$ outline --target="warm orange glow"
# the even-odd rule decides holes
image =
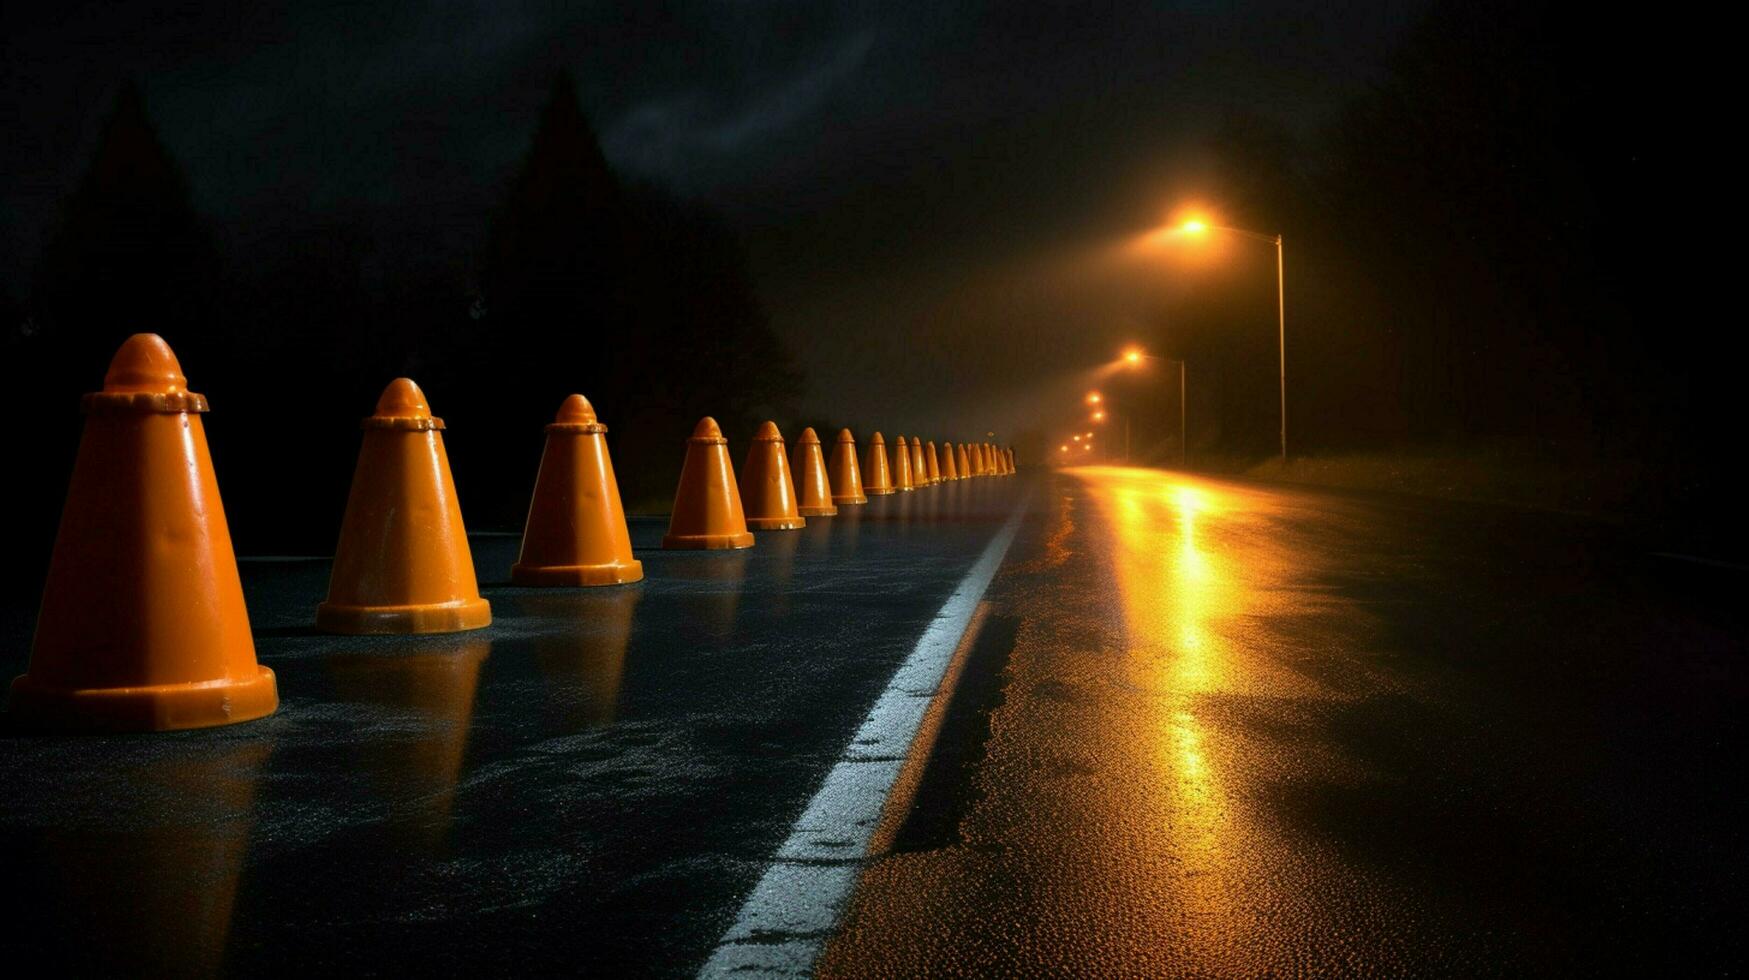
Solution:
[[[1139,364],[1143,356],[1140,351],[1132,349],[1127,351],[1123,354],[1123,359],[1128,363],[1132,365]]]
[[[1063,444],[1060,448],[1061,451],[1066,453],[1069,449],[1069,446],[1067,444]]]
[[[1095,411],[1092,415],[1092,419],[1095,421],[1103,421],[1105,417],[1105,412],[1101,411]]]
[[[1206,221],[1198,219],[1188,219],[1181,224],[1180,230],[1187,234],[1201,234],[1207,231],[1209,227]]]
[[[1079,435],[1073,435],[1072,440],[1076,442],[1080,442],[1082,437]]]
[[[1098,391],[1088,393],[1086,397],[1087,404],[1099,404],[1102,400],[1102,396]]]

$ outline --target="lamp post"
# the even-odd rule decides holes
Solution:
[[[1278,327],[1278,368],[1280,399],[1280,456],[1283,463],[1287,462],[1287,405],[1285,379],[1285,290],[1283,248],[1283,237],[1280,233],[1272,235],[1231,227],[1214,225],[1195,219],[1183,223],[1178,229],[1188,234],[1202,234],[1212,230],[1224,232],[1273,245],[1277,261]]]
[[[1187,434],[1187,362],[1181,358],[1168,358],[1147,354],[1135,348],[1129,348],[1122,356],[1122,360],[1133,367],[1144,361],[1173,361],[1177,363],[1179,370],[1180,414],[1180,466],[1186,468],[1188,447]],[[1126,462],[1127,458],[1128,433],[1126,421]]]

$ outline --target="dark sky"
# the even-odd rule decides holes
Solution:
[[[280,11],[196,10],[145,4],[7,4],[0,33],[0,187],[4,288],[19,298],[58,201],[74,183],[120,77],[137,77],[164,140],[188,172],[199,207],[236,243],[302,222],[354,217],[373,228],[385,263],[412,249],[470,256],[531,134],[555,70],[571,70],[612,162],[625,174],[659,182],[720,209],[746,237],[762,297],[810,380],[809,408],[898,431],[1013,429],[1047,418],[1081,383],[1074,373],[1110,357],[1146,298],[1087,278],[1076,259],[1197,192],[1198,138],[1230,107],[1312,129],[1360,88],[1422,5],[1291,2],[976,4],[933,2],[497,3],[286,4]]]

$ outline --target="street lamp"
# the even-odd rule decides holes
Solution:
[[[1139,349],[1133,347],[1126,350],[1122,356],[1122,360],[1132,366],[1138,366],[1145,360],[1175,360],[1179,367],[1180,409],[1180,431],[1181,467],[1187,466],[1187,391],[1186,384],[1187,362],[1181,358],[1175,359],[1146,354]],[[1193,222],[1187,224],[1198,224]]]
[[[1220,231],[1246,238],[1273,244],[1277,260],[1279,380],[1280,392],[1280,453],[1283,464],[1287,462],[1287,420],[1285,374],[1285,297],[1283,251],[1283,237],[1280,233],[1272,235],[1230,227],[1214,225],[1198,219],[1183,221],[1178,230],[1191,235],[1199,235],[1212,231]]]

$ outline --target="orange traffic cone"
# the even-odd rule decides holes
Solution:
[[[546,443],[523,535],[519,560],[511,567],[511,581],[524,586],[594,586],[634,582],[643,578],[642,563],[633,557],[628,528],[605,438],[607,427],[599,421],[590,403],[580,394],[570,395],[562,404],[553,422],[546,426]]]
[[[1017,470],[1015,459],[1014,449],[1010,446],[1005,452],[1005,463],[1008,473],[1014,474]]]
[[[936,446],[933,441],[928,441],[925,455],[926,469],[930,485],[935,485],[941,483],[943,478]]]
[[[913,437],[911,445],[913,484],[917,487],[926,487],[931,484],[928,475],[922,447],[922,442],[920,438]]]
[[[895,492],[894,480],[890,471],[884,441],[881,433],[877,431],[871,437],[865,463],[863,467],[864,479],[863,488],[868,495],[887,495]]]
[[[912,491],[916,488],[912,468],[912,459],[906,438],[900,435],[897,440],[892,459],[893,484],[895,489],[902,492]]]
[[[316,626],[323,631],[346,634],[420,634],[464,631],[485,627],[492,621],[488,602],[481,598],[442,436],[443,420],[432,415],[421,389],[410,379],[398,378],[385,389],[372,416],[363,421],[364,435],[342,524],[327,598],[317,609]]]
[[[966,444],[962,443],[957,445],[955,449],[958,478],[962,480],[971,478],[976,475],[973,471],[967,449]]]
[[[799,512],[798,498],[780,431],[774,422],[766,421],[761,427],[750,445],[740,476],[740,485],[745,488],[744,502],[747,526],[754,530],[779,530],[802,528],[807,521]]]
[[[136,334],[125,341],[111,362],[102,391],[84,396],[85,424],[45,584],[28,671],[11,684],[10,713],[20,727],[76,731],[140,732],[217,726],[267,716],[278,708],[275,675],[257,661],[235,559],[200,415],[208,410],[204,396],[190,392],[174,353],[157,334]]]
[[[982,443],[980,446],[982,460],[982,465],[985,475],[990,476],[996,475],[994,456],[990,443]]]
[[[835,516],[837,509],[833,502],[832,486],[828,479],[824,457],[820,442],[814,430],[809,427],[804,429],[798,439],[792,471],[797,486],[798,510],[802,517],[822,517]],[[850,456],[854,464],[854,452]]]
[[[828,480],[832,489],[832,502],[837,505],[854,505],[867,503],[853,436],[849,429],[842,429],[837,437]]]
[[[698,421],[689,443],[673,507],[669,530],[662,543],[664,549],[737,549],[751,547],[755,539],[747,527],[739,491],[729,460],[726,441],[714,419],[707,416]]]
[[[954,444],[944,442],[941,454],[941,478],[946,481],[958,481],[961,477],[956,462]]]

